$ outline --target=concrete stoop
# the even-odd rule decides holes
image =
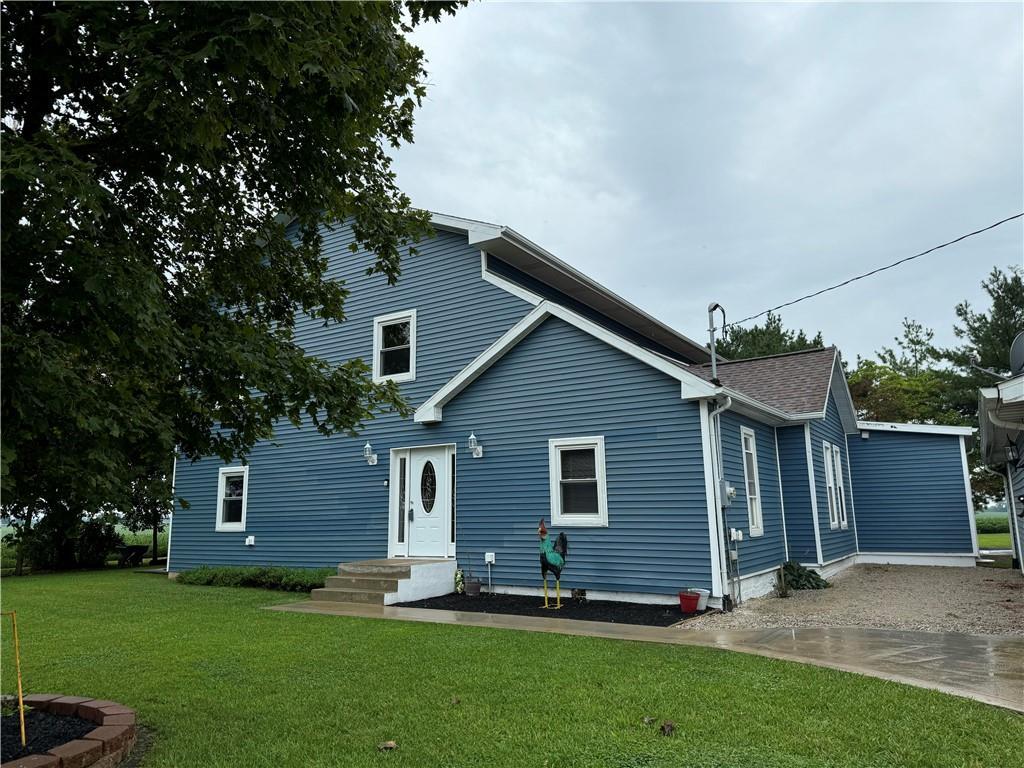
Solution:
[[[324,588],[311,590],[311,599],[315,601],[386,605],[430,598],[451,593],[454,589],[456,562],[451,560],[393,558],[387,559],[356,561],[338,564],[338,576],[328,577]]]

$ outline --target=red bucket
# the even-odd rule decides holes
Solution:
[[[682,613],[687,614],[694,613],[698,610],[697,606],[700,598],[700,594],[696,592],[684,591],[680,591],[679,594],[680,609]]]

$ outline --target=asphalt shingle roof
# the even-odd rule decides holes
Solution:
[[[824,411],[836,353],[835,346],[792,353],[718,363],[718,377],[722,385],[790,414],[799,414]],[[711,381],[711,365],[691,366],[689,370],[704,379]]]

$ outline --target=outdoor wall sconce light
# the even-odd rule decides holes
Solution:
[[[473,432],[468,439],[468,448],[473,458],[481,458],[483,455],[483,445],[479,443],[477,438]]]
[[[377,455],[373,451],[372,446],[368,440],[363,449],[363,455],[368,465],[372,466],[377,464],[378,459]]]

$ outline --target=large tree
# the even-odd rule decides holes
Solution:
[[[896,340],[896,348],[884,348],[877,353],[877,360],[861,359],[849,377],[851,392],[861,416],[866,419],[885,421],[914,421],[927,423],[978,426],[978,389],[1009,375],[1009,348],[1016,334],[1024,330],[1024,270],[1012,265],[1006,272],[996,267],[981,284],[988,297],[989,307],[979,312],[965,301],[956,306],[953,330],[961,344],[946,348],[935,346],[933,332],[916,322],[905,320],[903,335]],[[1003,496],[1002,480],[981,470],[980,452],[974,449],[969,457],[975,501],[979,506]]]
[[[734,360],[800,351],[824,346],[821,332],[809,338],[803,330],[794,330],[785,328],[779,315],[769,312],[764,323],[745,328],[737,325],[729,327],[724,338],[716,344],[716,351],[723,356]]]
[[[2,491],[7,510],[128,508],[140,479],[167,475],[175,445],[187,459],[215,453],[227,461],[244,455],[282,419],[309,422],[323,433],[352,432],[383,409],[406,409],[395,387],[374,385],[362,360],[335,365],[305,354],[292,335],[297,313],[332,323],[343,320],[347,287],[328,278],[318,232],[331,222],[350,221],[358,244],[377,255],[372,269],[393,283],[400,274],[400,260],[428,225],[396,186],[388,149],[412,140],[413,113],[424,93],[424,54],[405,37],[414,25],[453,12],[459,3],[161,3],[106,3],[3,3],[2,8]]]

